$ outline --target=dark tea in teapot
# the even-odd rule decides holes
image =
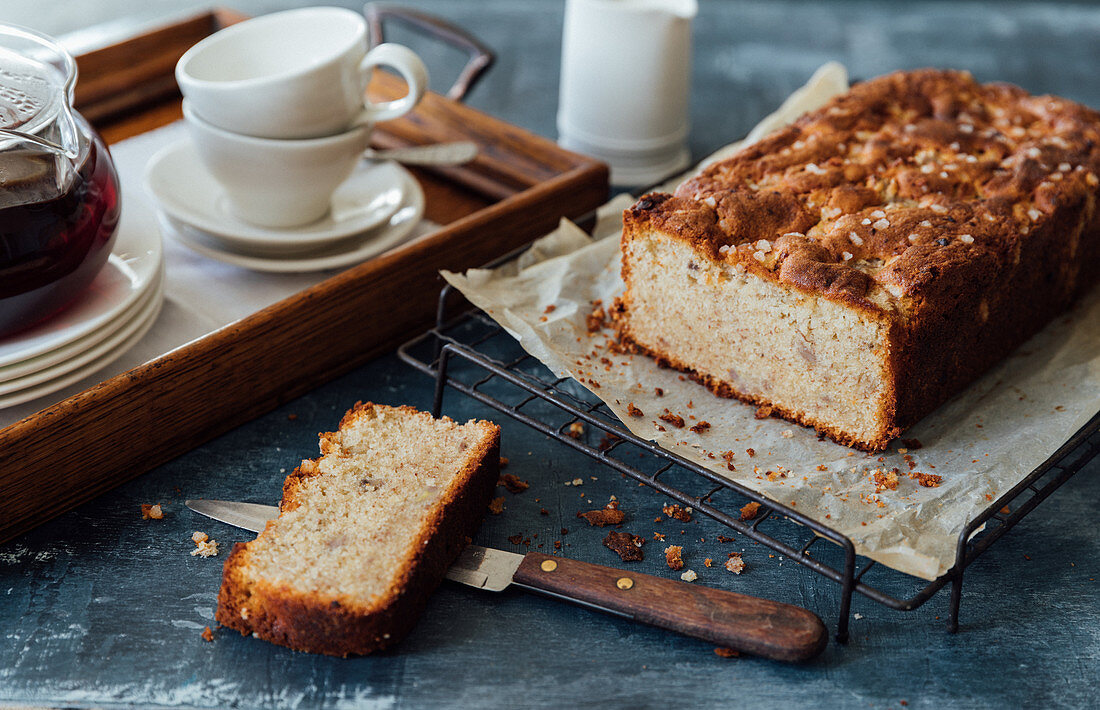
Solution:
[[[53,316],[80,298],[108,260],[119,223],[119,182],[106,147],[92,127],[71,109],[72,86],[76,77],[73,59],[48,39],[20,28],[0,26],[0,337],[29,328]]]

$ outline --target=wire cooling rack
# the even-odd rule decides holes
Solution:
[[[846,643],[853,592],[898,611],[916,610],[950,583],[948,630],[957,632],[964,572],[971,563],[1100,452],[1100,412],[1027,477],[980,512],[959,534],[954,567],[929,584],[856,554],[852,539],[789,507],[784,506],[631,433],[602,401],[569,377],[559,378],[529,354],[493,320],[475,308],[452,319],[445,317],[455,292],[449,285],[441,291],[435,328],[399,347],[399,358],[435,379],[433,414],[439,416],[447,386],[499,411],[684,504],[840,585],[840,596],[836,640]],[[596,447],[566,434],[574,422],[583,422],[609,435]],[[740,508],[751,500],[761,505],[758,515],[750,521],[740,520]]]

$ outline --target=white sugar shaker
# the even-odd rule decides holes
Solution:
[[[691,160],[686,141],[689,133],[689,99],[691,76],[691,23],[698,9],[696,0],[566,0],[557,124],[561,146],[603,160],[610,165],[613,186],[645,186],[685,169]]]

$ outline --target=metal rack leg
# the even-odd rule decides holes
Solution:
[[[842,580],[840,606],[836,637],[837,643],[847,644],[849,637],[849,625],[852,597],[855,586],[855,548],[849,543],[845,551],[845,561],[844,576]]]
[[[438,367],[436,378],[433,400],[432,414],[436,419],[441,416],[442,405],[447,376],[448,365],[451,353],[449,346],[444,346],[438,356]]]
[[[954,633],[958,631],[959,623],[959,615],[961,603],[961,594],[963,579],[963,570],[960,568],[952,581],[948,627],[949,632]]]

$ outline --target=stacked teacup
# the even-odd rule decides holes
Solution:
[[[178,62],[175,75],[184,96],[183,113],[200,160],[224,190],[231,210],[242,220],[265,227],[290,228],[315,222],[328,212],[333,191],[347,179],[368,146],[372,125],[407,113],[420,101],[429,83],[423,62],[410,50],[397,44],[382,44],[368,51],[366,22],[361,15],[343,8],[310,7],[261,16],[224,29],[196,44]],[[374,67],[392,67],[407,81],[408,94],[391,102],[375,103],[366,99],[366,88]]]

